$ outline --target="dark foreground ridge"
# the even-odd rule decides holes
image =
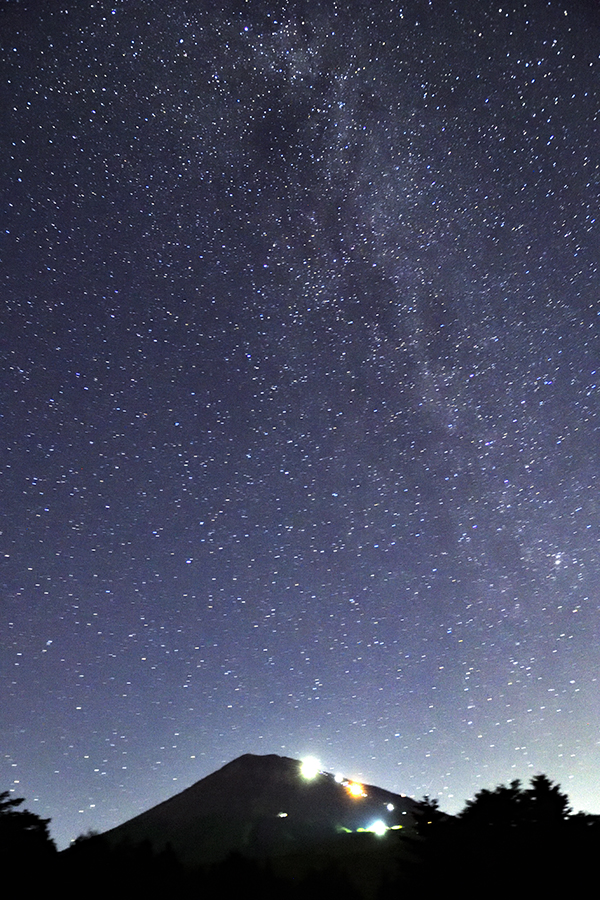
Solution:
[[[527,786],[518,781],[479,792],[456,817],[440,812],[437,801],[426,797],[420,802],[371,786],[339,778],[314,768],[309,772],[299,761],[282,757],[245,755],[175,796],[105,834],[80,836],[69,849],[57,854],[45,820],[20,807],[24,800],[0,793],[0,854],[6,895],[39,896],[53,888],[64,898],[100,900],[141,896],[148,900],[174,895],[213,900],[257,896],[264,900],[332,900],[390,900],[407,896],[436,897],[448,895],[448,887],[456,885],[462,897],[497,898],[587,894],[596,876],[600,829],[600,817],[572,812],[567,795],[545,775],[535,775]]]
[[[197,865],[224,860],[233,850],[257,859],[303,852],[330,843],[341,835],[376,829],[381,832],[386,829],[414,831],[416,802],[405,796],[396,794],[371,785],[359,785],[346,779],[340,780],[330,773],[318,772],[311,778],[303,777],[301,761],[275,755],[258,756],[247,753],[175,796],[108,832],[103,837],[113,844],[150,842],[154,852],[162,852],[169,844],[184,865]]]

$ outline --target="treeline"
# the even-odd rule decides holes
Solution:
[[[49,821],[20,808],[24,800],[0,793],[0,862],[5,893],[34,895],[55,886],[63,897],[105,898],[187,896],[205,900],[237,898],[254,895],[263,900],[322,900],[340,897],[344,900],[394,900],[410,896],[438,897],[456,889],[464,897],[540,896],[546,893],[589,891],[596,878],[596,859],[600,841],[600,817],[572,812],[567,795],[544,775],[536,775],[526,787],[518,781],[479,792],[456,817],[442,813],[437,802],[426,797],[418,804],[413,832],[391,832],[381,840],[370,834],[360,853],[332,854],[328,860],[326,851],[304,859],[304,865],[286,870],[279,860],[253,860],[236,853],[221,863],[192,869],[182,866],[171,848],[156,853],[149,843],[112,845],[101,835],[90,834],[79,837],[68,850],[58,853],[49,833]],[[337,840],[356,840],[358,836],[343,836]]]
[[[545,775],[535,775],[527,788],[518,780],[491,790],[481,790],[456,817],[440,812],[437,801],[425,797],[419,805],[417,817],[417,830],[419,837],[419,867],[427,877],[427,884],[436,893],[453,884],[468,895],[533,897],[565,892],[578,894],[579,890],[587,892],[596,880],[597,856],[600,845],[600,817],[581,813],[573,814],[566,794]]]

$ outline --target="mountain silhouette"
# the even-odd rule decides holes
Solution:
[[[318,772],[311,778],[303,777],[301,761],[275,755],[258,756],[245,754],[182,792],[104,834],[104,838],[112,844],[138,844],[147,841],[157,853],[170,845],[183,864],[191,866],[222,861],[234,850],[256,859],[309,852],[343,840],[342,835],[372,828],[382,832],[385,828],[413,832],[416,801],[371,785],[360,785],[324,772]]]

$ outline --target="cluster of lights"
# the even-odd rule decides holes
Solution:
[[[373,833],[378,836],[384,836],[389,831],[394,831],[403,829],[401,825],[395,825],[389,826],[382,820],[375,820],[366,828],[358,828],[357,832],[363,832]]]
[[[367,797],[367,793],[363,785],[359,782],[355,781],[351,781],[338,774],[334,776],[336,782],[344,787],[350,796],[357,799]],[[322,772],[320,761],[313,757],[306,757],[301,761],[300,772],[301,776],[307,780],[312,780]],[[399,830],[402,826],[398,825],[388,826],[383,820],[379,819],[373,822],[366,828],[360,828],[356,830],[359,832],[369,832],[381,836],[385,835],[389,830]],[[391,803],[386,803],[386,809],[390,812],[394,810],[394,805]],[[287,817],[287,813],[278,813],[279,817]]]
[[[310,781],[322,772],[320,761],[313,757],[306,757],[301,761],[300,772],[303,778]],[[335,781],[343,786],[351,797],[356,798],[365,798],[367,794],[362,784],[356,781],[351,781],[340,775],[335,775]]]
[[[357,798],[366,797],[367,795],[363,785],[360,782],[346,780],[342,775],[338,774],[334,776],[336,782],[344,787],[351,797]]]

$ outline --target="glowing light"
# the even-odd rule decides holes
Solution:
[[[394,804],[390,803],[389,802],[386,806],[386,809],[391,812],[392,811],[395,809]]]
[[[336,774],[334,777],[335,782],[339,784],[342,784],[344,781],[344,776],[340,774]]]
[[[286,812],[279,812],[278,814],[278,818],[283,818],[288,817],[288,813]]]
[[[369,826],[367,830],[379,836],[383,836],[388,830],[388,826],[381,820],[376,820]]]
[[[308,757],[302,760],[300,770],[302,777],[308,780],[315,778],[320,773],[320,762],[313,757]]]
[[[355,782],[347,782],[345,785],[347,791],[352,797],[357,798],[365,797],[367,796],[362,784]]]

